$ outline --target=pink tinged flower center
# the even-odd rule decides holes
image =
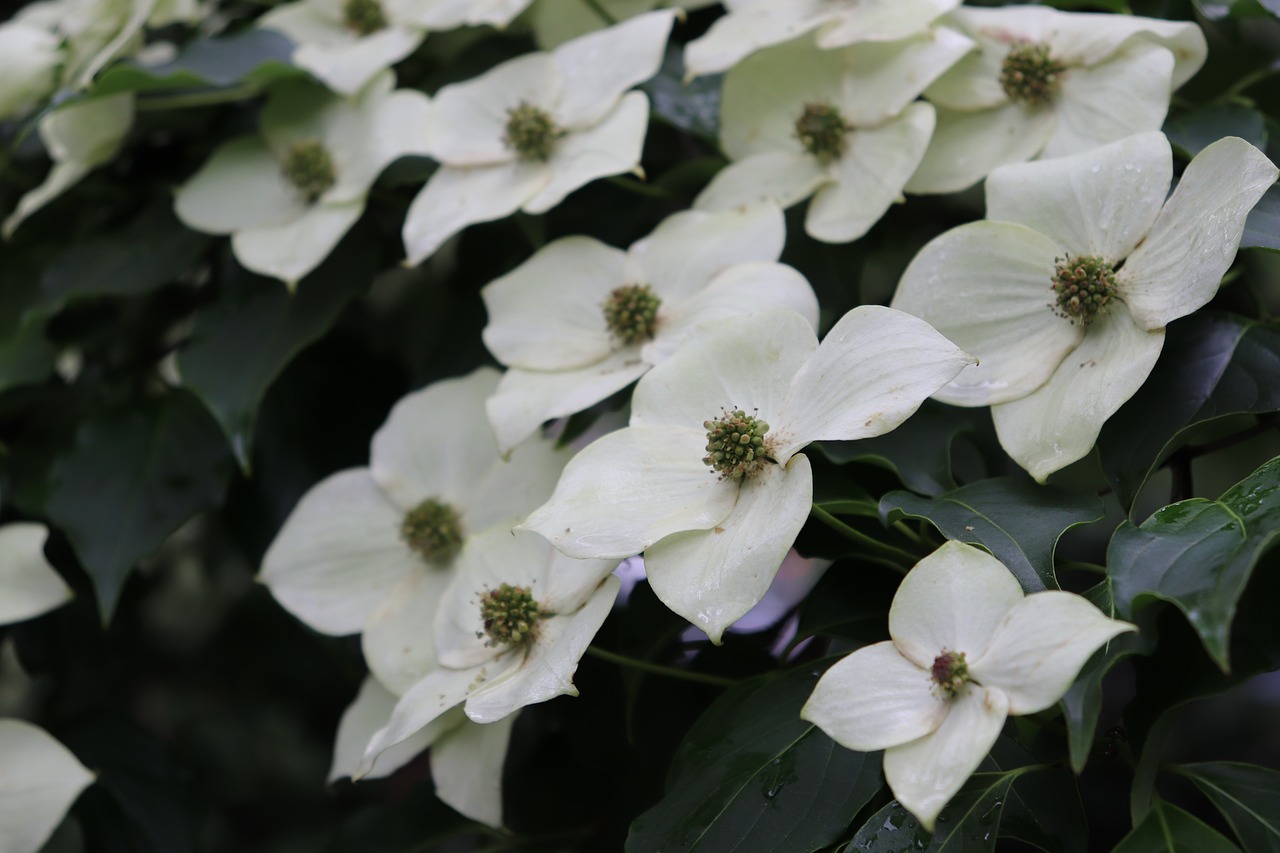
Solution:
[[[841,157],[844,150],[846,135],[852,128],[836,108],[829,103],[811,102],[804,105],[803,111],[795,123],[795,135],[806,151],[823,163],[828,163]]]
[[[457,511],[450,505],[434,498],[425,500],[406,513],[401,525],[401,536],[408,546],[426,561],[439,566],[447,563],[453,559],[461,548],[463,540],[461,520]]]
[[[313,202],[330,189],[336,181],[336,171],[332,156],[326,147],[319,140],[302,140],[294,143],[285,154],[281,167],[284,177],[309,202]]]
[[[515,107],[508,110],[503,142],[507,147],[515,152],[520,159],[532,161],[545,161],[549,159],[558,140],[565,135],[565,131],[557,127],[549,113],[529,103],[523,101]]]
[[[719,419],[704,421],[703,425],[707,432],[706,456],[701,460],[723,479],[741,480],[755,476],[771,460],[769,443],[766,437],[770,425],[763,420],[738,409],[731,411],[724,411]]]
[[[648,284],[628,284],[613,290],[603,305],[604,318],[609,331],[625,345],[638,344],[653,338],[656,330],[658,312],[661,302]]]
[[[964,653],[944,648],[934,661],[931,670],[931,679],[946,697],[951,698],[955,697],[961,688],[969,679],[969,672]]]
[[[1089,326],[1118,293],[1114,267],[1102,258],[1094,256],[1081,256],[1073,257],[1069,256],[1055,260],[1056,265],[1051,287],[1056,297],[1055,312],[1074,323]]]
[[[498,588],[485,591],[481,597],[481,616],[484,630],[476,636],[488,636],[486,647],[515,646],[533,642],[537,637],[540,621],[549,614],[543,612],[528,588],[503,583]]]
[[[1066,67],[1051,56],[1049,45],[1042,43],[1021,42],[1013,45],[1003,61],[999,79],[1002,88],[1011,101],[1027,106],[1040,106],[1049,102],[1057,93],[1060,87],[1060,78]]]
[[[385,28],[388,23],[383,9],[378,0],[345,0],[342,6],[343,24],[349,30],[361,36],[366,36]]]

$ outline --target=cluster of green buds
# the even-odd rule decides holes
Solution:
[[[330,151],[319,140],[303,140],[294,143],[285,154],[281,167],[286,180],[296,188],[309,202],[313,202],[330,189],[336,181],[336,170]]]
[[[953,698],[969,679],[969,672],[964,653],[949,650],[944,648],[934,661],[931,670],[931,676],[932,680],[946,697]]]
[[[523,101],[515,107],[508,110],[503,142],[507,147],[516,152],[519,159],[533,161],[545,161],[549,159],[557,140],[566,133],[558,128],[550,114],[540,108]]]
[[[430,497],[406,513],[401,526],[401,536],[408,546],[428,562],[437,564],[446,563],[453,559],[461,548],[463,541],[461,521],[457,512],[452,506]]]
[[[648,284],[631,284],[614,289],[604,303],[603,312],[607,326],[612,334],[625,345],[633,345],[652,339],[656,330],[658,312],[661,302]]]
[[[837,109],[829,103],[805,103],[802,113],[795,123],[795,135],[807,152],[824,164],[840,158],[843,153],[846,135],[852,128]]]
[[[345,0],[342,6],[343,23],[346,28],[360,36],[366,36],[386,28],[388,22],[381,4],[376,0]]]
[[[1117,294],[1116,278],[1113,266],[1100,257],[1088,256],[1072,258],[1068,256],[1061,259],[1055,259],[1056,265],[1052,288],[1056,296],[1056,310],[1060,316],[1087,326],[1093,322],[1099,313]]]
[[[704,421],[703,425],[707,432],[706,456],[701,460],[723,478],[740,480],[755,475],[769,460],[765,438],[770,425],[763,420],[747,414],[742,410],[725,411],[719,419]]]
[[[536,639],[540,620],[545,616],[528,588],[503,583],[498,588],[485,591],[481,598],[481,616],[484,630],[482,635],[490,638],[484,643],[488,647],[521,645]]]
[[[1059,88],[1061,75],[1066,69],[1064,65],[1053,58],[1048,44],[1023,42],[1013,45],[1003,61],[999,80],[1002,88],[1011,101],[1028,106],[1039,106],[1045,104],[1055,96]]]

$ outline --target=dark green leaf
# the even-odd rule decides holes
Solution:
[[[49,313],[38,308],[41,267],[40,259],[35,252],[6,252],[0,258],[0,267],[3,271],[3,284],[0,288],[0,390],[42,380],[51,373],[57,350],[44,335]]]
[[[219,503],[232,468],[224,437],[196,398],[178,391],[131,406],[95,413],[79,425],[74,446],[52,466],[46,511],[51,521],[66,533],[79,559],[94,582],[103,619],[109,619],[127,575],[138,560],[156,550],[173,531],[197,513]]]
[[[1273,0],[1193,0],[1196,9],[1209,20],[1214,21],[1221,20],[1225,18],[1242,18],[1256,16],[1269,12],[1274,15],[1280,15],[1280,4]]]
[[[1156,799],[1145,819],[1115,847],[1113,853],[1227,853],[1238,852],[1238,848],[1219,833],[1198,819],[1173,805]]]
[[[192,231],[181,224],[173,214],[170,200],[166,199],[150,206],[125,226],[73,245],[45,271],[43,283],[44,299],[53,307],[75,297],[104,295],[127,296],[143,294],[169,283],[191,270],[213,240],[210,236]]]
[[[1046,5],[1062,9],[1078,9],[1083,7],[1088,10],[1101,9],[1118,13],[1128,13],[1130,9],[1127,0],[1050,0]]]
[[[1188,158],[1193,157],[1210,144],[1224,137],[1231,136],[1239,137],[1265,151],[1268,136],[1264,116],[1257,111],[1239,104],[1212,104],[1192,111],[1166,123],[1164,130],[1170,142],[1181,150]]]
[[[681,130],[713,140],[718,137],[722,75],[705,75],[687,83],[684,79],[683,49],[673,44],[668,48],[659,72],[640,87],[649,96],[653,113]]]
[[[1271,187],[1248,215],[1239,248],[1262,248],[1280,252],[1280,183]]]
[[[1280,850],[1280,772],[1251,764],[1227,762],[1180,765],[1172,769],[1192,780],[1223,814],[1249,853],[1273,853]]]
[[[102,75],[94,91],[99,95],[128,91],[144,91],[228,86],[240,83],[264,83],[281,76],[297,76],[304,73],[292,66],[291,57],[294,45],[288,38],[274,31],[263,29],[248,29],[241,33],[231,36],[198,40],[190,44],[170,62],[152,66],[144,66],[128,62],[115,65]]]
[[[1057,487],[1037,485],[1026,479],[994,478],[967,485],[932,499],[901,491],[891,492],[881,500],[880,513],[891,523],[905,516],[927,519],[950,539],[981,545],[988,549],[1010,569],[1028,593],[1057,587],[1053,565],[1053,552],[1060,535],[1070,527],[1098,520],[1104,513],[1101,502],[1093,495],[1073,495]]]
[[[1162,357],[1143,386],[1105,425],[1098,441],[1101,464],[1123,506],[1130,507],[1150,474],[1184,442],[1189,428],[1228,415],[1244,413],[1258,414],[1280,410],[1280,384],[1275,381],[1280,374],[1280,327],[1257,323],[1232,315],[1198,314],[1170,326]]]
[[[367,255],[355,247],[355,241],[348,238],[322,266],[302,280],[292,296],[281,283],[237,269],[227,276],[219,299],[197,314],[190,343],[179,355],[178,362],[184,384],[204,401],[229,439],[242,468],[248,471],[256,413],[264,393],[279,373],[300,350],[326,333],[349,301],[368,287],[373,271]]]
[[[1015,838],[1049,853],[1084,853],[1088,846],[1088,823],[1074,774],[1066,767],[1057,762],[1058,755],[1045,756],[1056,764],[1019,776],[1009,791],[998,834],[1003,838]],[[998,771],[1007,772],[1040,763],[1040,759],[1011,737],[1001,736],[997,740],[987,761]]]
[[[630,853],[649,851],[761,851],[805,853],[834,842],[853,816],[880,789],[880,753],[863,754],[842,748],[798,714],[820,676],[820,666],[796,670],[776,678],[759,677],[727,691],[694,725],[674,755],[664,798],[634,821],[625,848]]]
[[[1108,548],[1107,562],[1116,609],[1119,615],[1128,619],[1148,597],[1172,601],[1186,616],[1223,672],[1229,671],[1228,638],[1237,603],[1259,557],[1269,547],[1280,528],[1280,457],[1267,463],[1214,501],[1194,498],[1162,508],[1139,527],[1126,522],[1117,529]]]
[[[1083,770],[1093,750],[1098,719],[1102,705],[1102,681],[1109,671],[1124,658],[1137,654],[1149,654],[1155,645],[1155,635],[1148,625],[1140,625],[1137,633],[1125,633],[1114,639],[1088,661],[1061,700],[1068,736],[1071,767],[1077,774]]]

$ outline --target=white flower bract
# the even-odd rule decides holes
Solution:
[[[624,388],[676,351],[691,329],[707,320],[780,308],[795,310],[817,326],[818,303],[808,282],[794,269],[775,263],[783,248],[786,227],[780,210],[771,204],[722,212],[684,211],[667,218],[652,233],[623,251],[587,237],[568,237],[546,246],[517,269],[484,287],[482,294],[491,320],[484,331],[485,343],[498,360],[510,367],[486,407],[503,452],[532,434],[543,421],[580,411]],[[644,334],[629,342],[612,333],[607,319],[610,301],[624,298],[628,288],[646,288],[638,296],[660,300]]]
[[[914,412],[922,401],[974,361],[922,321],[887,308],[865,305],[846,314],[819,345],[809,321],[792,311],[779,311],[736,317],[700,326],[671,358],[644,375],[633,394],[631,426],[600,438],[570,461],[551,499],[520,526],[542,534],[564,553],[581,558],[622,558],[643,552],[652,590],[666,605],[719,642],[723,631],[762,599],[812,506],[812,478],[808,458],[797,452],[813,441],[859,439],[889,432]],[[759,455],[742,478],[713,471],[703,459],[711,452],[708,422],[737,413],[768,424]]]
[[[1108,618],[1085,598],[1068,592],[1048,591],[1025,596],[1010,571],[990,554],[954,540],[919,562],[904,578],[889,609],[889,641],[869,645],[840,660],[823,675],[800,714],[843,746],[863,752],[884,750],[884,775],[897,800],[932,832],[937,815],[989,752],[1009,715],[1029,714],[1049,708],[1065,693],[1088,658],[1104,643],[1135,626]]]
[[[926,320],[981,360],[934,396],[945,402],[965,406],[991,406],[998,437],[1005,450],[1038,481],[1088,454],[1104,422],[1143,384],[1161,352],[1166,324],[1208,303],[1235,257],[1248,212],[1277,178],[1277,168],[1256,148],[1232,136],[1206,147],[1187,167],[1173,195],[1165,200],[1172,177],[1171,146],[1161,133],[1136,135],[1082,155],[997,168],[986,182],[988,219],[954,228],[924,246],[905,272],[891,305]],[[1051,288],[1061,264],[1096,257],[1113,269],[1116,295],[1087,323],[1064,316]]]

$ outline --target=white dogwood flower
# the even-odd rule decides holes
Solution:
[[[504,463],[487,426],[483,403],[498,384],[498,372],[484,367],[466,377],[437,382],[400,400],[371,442],[370,467],[336,472],[304,494],[265,555],[260,579],[284,607],[314,629],[333,636],[361,632],[367,663],[386,689],[399,694],[437,664],[430,632],[423,632],[452,576],[454,561],[468,538],[494,526],[507,530],[548,496],[570,452],[538,438],[516,448]]]
[[[977,548],[952,540],[918,563],[904,578],[888,611],[890,640],[863,647],[835,664],[823,675],[800,714],[845,747],[864,752],[884,750],[884,776],[898,801],[932,833],[939,812],[986,757],[1008,717],[1046,710],[1063,696],[1088,658],[1104,643],[1135,626],[1108,618],[1083,596],[1061,591],[1045,591],[1026,596],[1005,565]]]
[[[539,214],[556,206],[568,193],[597,178],[637,169],[647,128],[649,108],[647,96],[630,88],[654,75],[659,68],[674,14],[658,10],[565,43],[554,51],[527,54],[500,65],[470,81],[443,87],[434,99],[425,151],[442,163],[410,206],[402,231],[408,265],[417,265],[466,225],[502,218],[518,210]]]
[[[1022,6],[986,9],[962,7],[943,20],[972,37],[981,46],[925,90],[925,95],[938,109],[938,125],[920,168],[907,184],[908,193],[947,193],[971,186],[1000,165],[1080,153],[1137,133],[1161,128],[1172,92],[1194,75],[1207,57],[1204,35],[1195,23],[1166,21],[1125,15],[1061,12],[1043,7]]]
[[[69,750],[41,728],[19,719],[0,719],[0,755],[5,756],[0,768],[0,838],[6,853],[35,853],[42,848],[81,792],[94,781],[94,776]]]
[[[882,434],[896,428],[931,394],[975,361],[920,320],[881,306],[860,306],[844,316],[819,345],[809,320],[791,311],[778,311],[736,317],[700,326],[674,355],[642,377],[633,395],[631,426],[598,439],[569,462],[552,497],[520,526],[542,534],[564,553],[577,558],[621,558],[644,552],[646,572],[653,591],[667,606],[719,641],[724,630],[761,600],[809,513],[812,495],[811,464],[799,451],[813,441],[858,439]]]
[[[382,170],[401,155],[420,153],[427,123],[428,101],[420,92],[404,89],[393,91],[394,77],[389,70],[374,78],[354,99],[340,98],[311,83],[287,81],[272,89],[260,117],[261,133],[240,136],[219,147],[196,175],[176,191],[175,208],[178,217],[192,229],[215,234],[232,234],[232,249],[240,263],[252,271],[278,278],[291,286],[323,261],[363,212],[368,191]]]
[[[1237,137],[1227,137],[1205,148],[1187,167],[1174,193],[1166,200],[1172,176],[1171,146],[1162,134],[1149,131],[1078,156],[1000,167],[986,180],[987,219],[950,230],[927,244],[907,267],[891,305],[926,320],[981,361],[934,396],[945,402],[965,406],[990,406],[1003,449],[1038,481],[1088,454],[1104,422],[1143,384],[1161,352],[1166,324],[1208,303],[1235,257],[1248,212],[1277,178],[1277,169],[1260,151]]]
[[[274,8],[259,20],[258,26],[281,32],[295,42],[294,63],[310,72],[336,92],[349,95],[358,92],[378,73],[411,54],[431,31],[447,30],[462,26],[487,24],[504,27],[533,0],[489,0],[485,2],[450,0],[301,0]]]
[[[910,37],[926,31],[935,19],[958,6],[961,0],[723,0],[728,13],[717,21],[704,36],[689,43],[685,51],[685,66],[689,78],[728,70],[755,51],[816,30],[817,46],[823,50],[868,41],[892,41]]]
[[[512,272],[486,286],[482,292],[490,320],[482,336],[495,357],[509,368],[486,407],[503,452],[532,434],[544,421],[580,411],[624,388],[676,351],[691,329],[707,320],[780,308],[795,310],[816,327],[819,307],[810,285],[795,269],[775,263],[786,239],[782,212],[770,204],[715,213],[688,210],[673,215],[625,252],[584,236],[568,237],[549,244]]]
[[[20,117],[37,107],[54,92],[58,79],[58,71],[63,59],[59,36],[45,28],[17,20],[0,24],[0,120]]]
[[[434,638],[440,665],[407,691],[396,705],[386,726],[371,739],[365,755],[364,767],[372,766],[384,751],[415,736],[461,704],[468,719],[487,727],[507,719],[521,708],[562,695],[578,695],[572,679],[579,660],[612,608],[620,583],[612,574],[619,560],[575,560],[561,554],[536,535],[494,529],[469,541],[458,559],[458,573],[437,606]]]
[[[720,144],[733,163],[719,172],[694,203],[700,209],[721,210],[766,199],[786,207],[812,196],[804,227],[810,236],[828,242],[847,242],[863,235],[896,202],[927,148],[934,125],[934,107],[915,100],[925,86],[973,47],[973,41],[952,30],[940,27],[919,36],[895,42],[861,44],[837,50],[819,51],[808,37],[759,52],[730,71],[724,80]]]

